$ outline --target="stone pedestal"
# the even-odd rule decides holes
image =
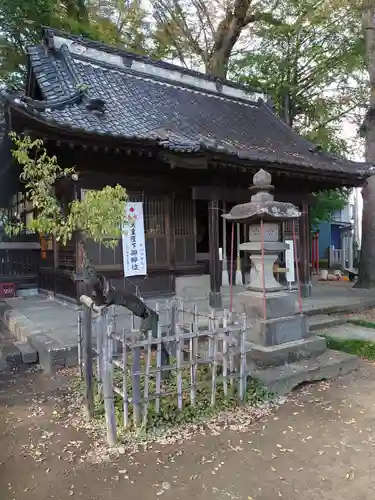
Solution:
[[[239,313],[245,313],[248,318],[251,325],[248,331],[247,338],[249,342],[265,346],[271,346],[294,341],[300,340],[306,337],[308,333],[306,317],[296,313],[296,293],[283,291],[273,292],[267,292],[265,296],[260,292],[248,290],[235,296],[234,301],[235,311]]]
[[[263,319],[263,318],[270,319],[292,315],[296,314],[296,304],[297,292],[288,292],[284,290],[280,290],[275,292],[266,292],[265,297],[263,292],[257,291],[247,290],[243,292],[237,293],[234,297],[234,307],[236,312],[241,313],[245,313],[247,317]],[[264,314],[264,306],[266,306],[266,310]]]

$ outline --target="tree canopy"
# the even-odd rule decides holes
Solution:
[[[342,210],[349,201],[350,193],[350,189],[332,189],[330,190],[324,191],[312,194],[312,198],[310,210],[310,223],[312,231],[317,231],[320,223],[329,222],[334,212]]]
[[[141,0],[131,0],[125,3],[119,0],[61,0],[57,2],[53,0],[0,0],[0,84],[19,87],[24,80],[25,66],[25,54],[27,45],[40,42],[42,26],[47,26],[107,43],[124,47],[137,51],[142,51],[147,35],[147,30],[144,23],[146,13],[141,6]]]

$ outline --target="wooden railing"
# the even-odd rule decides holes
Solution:
[[[346,265],[346,259],[348,258],[347,253],[345,249],[332,249],[331,247],[330,252],[330,265],[342,265],[344,268]]]
[[[40,255],[40,246],[38,243],[0,242],[0,280],[21,281],[25,278],[36,278],[38,274]]]

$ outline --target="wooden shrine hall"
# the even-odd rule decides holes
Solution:
[[[74,166],[80,175],[75,190],[69,193],[70,199],[81,196],[83,191],[121,183],[127,190],[130,200],[143,202],[148,276],[126,281],[123,276],[122,244],[113,250],[91,242],[88,247],[89,255],[98,271],[105,274],[118,289],[124,287],[131,291],[139,284],[142,297],[181,294],[185,283],[206,276],[211,305],[220,307],[221,267],[219,253],[225,233],[229,245],[230,231],[223,228],[222,214],[236,204],[249,201],[253,174],[262,167],[272,175],[276,200],[293,202],[303,210],[297,230],[300,278],[305,285],[310,284],[310,237],[308,208],[309,194],[322,189],[362,185],[368,171],[365,164],[351,162],[328,154],[299,136],[278,117],[264,94],[167,63],[153,60],[98,43],[45,28],[40,44],[28,48],[27,82],[24,93],[8,93],[5,98],[5,130],[0,152],[0,172],[3,185],[2,206],[14,210],[15,205],[23,219],[33,216],[18,179],[20,171],[8,153],[11,146],[7,133],[11,130],[43,139],[50,154],[56,154],[61,167]],[[39,269],[39,289],[76,300],[81,290],[74,278],[79,264],[75,238],[66,247],[47,242],[41,253]],[[284,224],[282,238],[291,239],[290,227]],[[243,241],[242,230],[235,241]]]

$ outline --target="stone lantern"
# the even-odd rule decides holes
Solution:
[[[288,245],[280,240],[280,229],[281,223],[288,220],[297,219],[301,215],[297,207],[291,203],[277,202],[271,192],[273,188],[270,173],[260,169],[253,177],[253,186],[249,187],[253,194],[250,202],[233,207],[230,213],[222,215],[229,221],[235,223],[247,223],[249,227],[249,241],[240,245],[240,250],[250,252],[252,265],[250,276],[250,282],[243,293],[236,294],[234,301],[235,309],[239,312],[245,312],[248,317],[254,319],[256,324],[249,333],[249,341],[266,346],[275,345],[303,338],[307,333],[305,316],[296,314],[296,293],[287,291],[275,278],[273,270],[275,262],[281,253],[288,249]]]
[[[296,310],[296,293],[288,291],[274,278],[273,265],[279,254],[285,252],[287,244],[280,241],[280,223],[298,218],[301,212],[291,203],[276,202],[270,192],[273,188],[270,174],[261,169],[254,175],[251,202],[234,206],[224,218],[233,223],[249,223],[249,241],[242,244],[239,249],[251,253],[252,266],[249,284],[244,292],[236,294],[234,298],[235,311],[246,314],[250,321],[247,321],[247,369],[253,377],[275,394],[285,394],[304,381],[328,378],[349,372],[358,366],[358,360],[355,356],[340,352],[327,350],[326,340],[322,337],[309,334],[305,315]]]

